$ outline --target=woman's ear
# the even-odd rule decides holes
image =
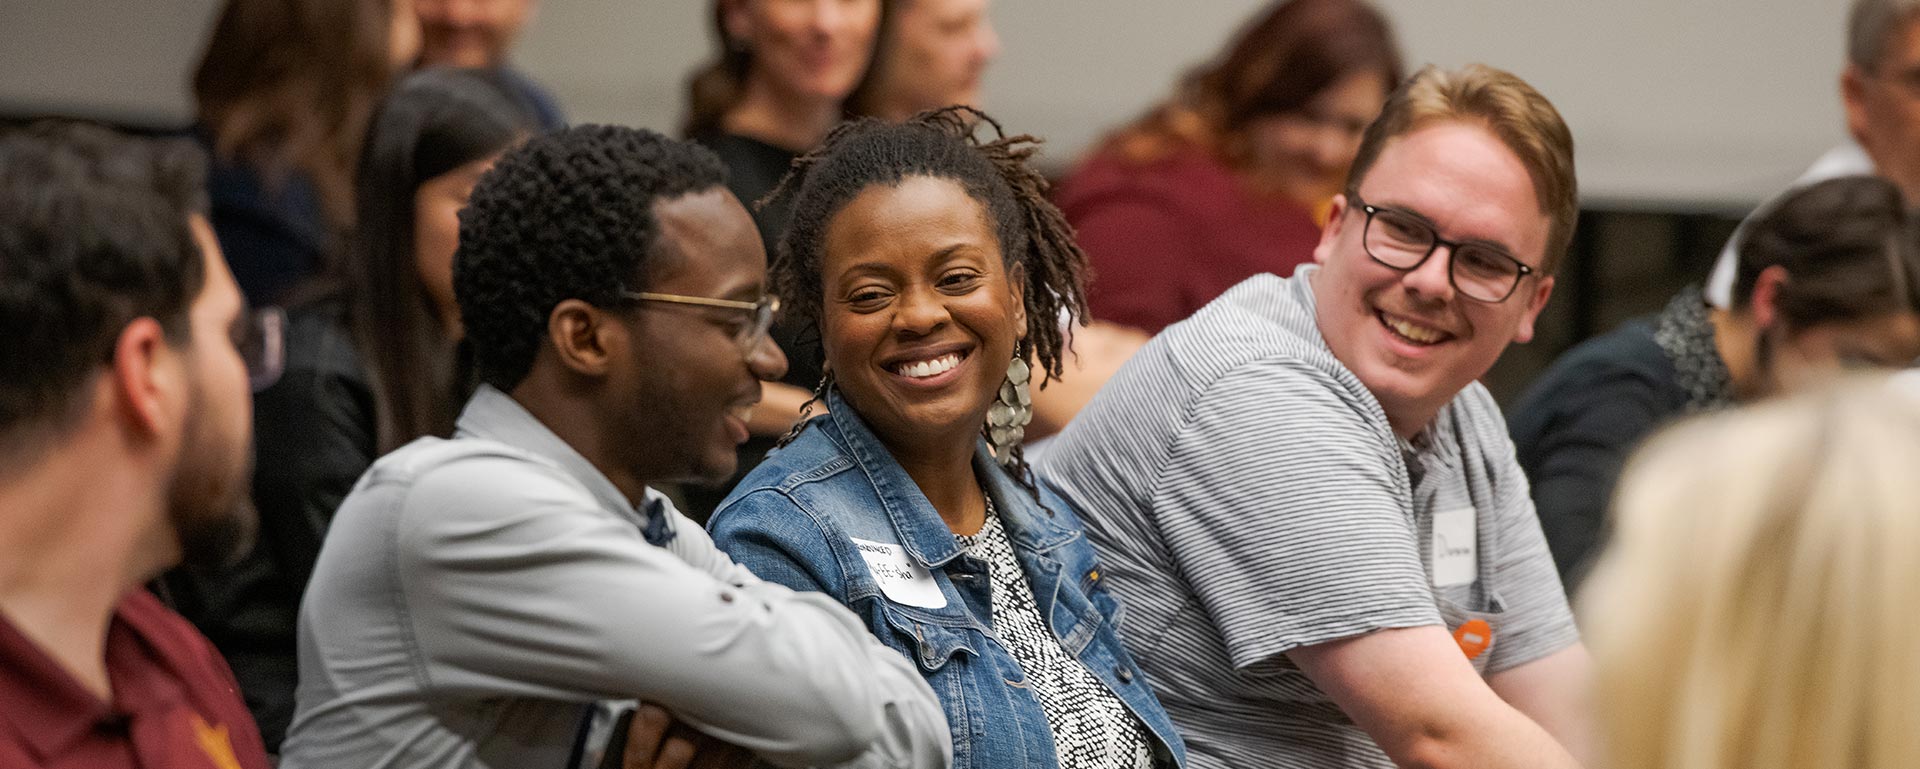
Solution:
[[[1759,274],[1750,297],[1749,308],[1755,327],[1763,331],[1772,328],[1778,318],[1777,306],[1780,290],[1791,280],[1785,266],[1775,265],[1766,268]]]

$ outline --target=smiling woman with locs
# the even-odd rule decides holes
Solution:
[[[1171,767],[1184,765],[1184,746],[1117,635],[1117,603],[1104,586],[1097,558],[1070,506],[1033,480],[1018,449],[1030,410],[1029,378],[1058,374],[1064,347],[1062,316],[1084,314],[1084,258],[1058,210],[1045,200],[1046,183],[1025,162],[1035,149],[1029,136],[977,141],[976,128],[999,126],[973,110],[951,107],[893,125],[869,119],[842,126],[798,165],[779,192],[792,198],[792,222],[770,271],[784,305],[820,327],[826,374],[816,393],[828,412],[799,426],[787,444],[741,482],[711,521],[716,544],[765,579],[831,595],[861,616],[876,636],[915,662],[941,700],[953,734],[955,767]]]

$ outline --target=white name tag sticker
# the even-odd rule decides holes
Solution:
[[[1431,549],[1432,583],[1435,587],[1447,587],[1470,584],[1476,581],[1478,573],[1477,532],[1477,516],[1473,507],[1437,512],[1432,519]]]
[[[913,561],[900,545],[853,538],[854,544],[866,562],[870,572],[887,598],[900,604],[933,609],[946,607],[947,600],[928,569]]]

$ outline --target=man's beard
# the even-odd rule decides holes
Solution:
[[[249,444],[235,461],[231,446],[224,445],[213,426],[213,417],[207,413],[203,390],[196,379],[191,394],[179,460],[169,486],[168,509],[185,565],[216,568],[228,566],[251,548],[258,528],[258,517],[249,492],[252,452]]]

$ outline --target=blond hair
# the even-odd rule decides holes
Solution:
[[[1418,71],[1390,95],[1379,117],[1367,128],[1348,176],[1347,190],[1356,191],[1384,148],[1394,139],[1434,123],[1452,121],[1479,123],[1491,131],[1527,167],[1541,212],[1550,218],[1550,231],[1540,271],[1551,275],[1569,246],[1579,209],[1571,132],[1550,102],[1523,80],[1507,72],[1480,64],[1471,64],[1453,72],[1429,65]]]
[[[1618,769],[1903,769],[1920,765],[1920,521],[1920,393],[1875,378],[1688,423],[1655,437],[1629,464],[1615,501],[1616,533],[1580,599],[1582,626],[1596,661],[1595,706],[1611,767]]]

